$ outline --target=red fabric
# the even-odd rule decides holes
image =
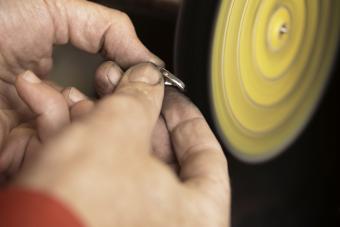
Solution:
[[[80,220],[69,210],[63,205],[49,196],[36,192],[18,188],[8,188],[0,190],[0,227],[84,227]]]

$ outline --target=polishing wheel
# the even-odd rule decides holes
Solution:
[[[210,33],[210,43],[206,44],[208,51],[195,54],[208,54],[209,60],[200,64],[208,64],[206,75],[202,83],[194,81],[200,79],[191,74],[187,79],[188,87],[193,86],[197,93],[207,90],[206,94],[198,94],[202,102],[209,106],[207,115],[211,116],[213,124],[220,138],[230,152],[243,161],[252,162],[262,162],[277,155],[293,142],[304,128],[317,106],[329,79],[330,71],[334,62],[338,43],[340,24],[340,1],[335,0],[224,0],[212,3],[210,17],[214,18],[212,29],[204,31]],[[200,17],[196,10],[186,17]],[[177,57],[181,52],[181,46],[177,45],[178,52]],[[197,7],[204,6],[198,0]],[[200,24],[192,25],[199,29]],[[192,43],[196,42],[192,36]],[[176,63],[181,66],[181,61]]]

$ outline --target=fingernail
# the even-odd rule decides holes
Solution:
[[[120,73],[120,69],[118,69],[113,63],[109,70],[107,74],[107,77],[110,83],[115,86],[117,85],[121,77],[122,73],[121,71]]]
[[[72,88],[71,87],[69,94],[69,98],[72,102],[76,103],[81,101],[87,98],[86,97],[86,96],[79,91],[78,89]]]
[[[162,80],[162,76],[159,70],[155,65],[149,63],[146,65],[141,65],[132,70],[128,73],[128,77],[130,82],[138,82],[145,83],[150,85],[154,85],[159,84]]]
[[[22,76],[23,79],[30,83],[35,83],[33,84],[39,83],[42,81],[35,75],[30,71],[26,71]]]
[[[153,58],[149,61],[152,63],[156,65],[161,67],[165,67],[165,65],[164,61],[155,55],[153,55]]]

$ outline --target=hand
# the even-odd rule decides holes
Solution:
[[[71,122],[79,118],[89,112],[96,104],[74,87],[66,88],[62,88],[49,81],[42,81],[29,71],[17,77],[15,85],[17,91],[19,95],[32,112],[33,117],[26,120],[11,131],[5,141],[0,154],[0,183],[18,172],[22,164],[29,159],[31,154],[39,149],[41,145],[45,143],[55,134],[66,126]],[[160,117],[153,134],[152,143],[152,154],[167,164],[177,172],[178,166],[177,161],[171,148],[171,144],[166,126],[163,117]],[[118,65],[111,61],[107,61],[100,66],[96,73],[96,89],[101,96],[113,93],[116,86],[123,76],[123,71]],[[31,84],[25,78],[38,82]]]
[[[48,81],[42,81],[29,71],[17,77],[15,85],[17,91],[19,95],[32,112],[32,118],[24,119],[22,123],[11,131],[4,142],[0,155],[0,182],[3,181],[17,173],[24,161],[28,159],[31,154],[39,149],[39,147],[51,138],[55,134],[66,126],[71,122],[86,114],[95,106],[94,102],[90,100],[76,88],[62,88]],[[171,147],[168,132],[163,117],[160,117],[153,134],[152,143],[152,154],[167,164],[177,172],[178,164]],[[123,76],[123,71],[118,65],[111,61],[107,61],[100,66],[96,73],[96,89],[101,96],[113,93],[116,86]],[[27,76],[37,82],[32,84],[26,81]]]
[[[26,119],[19,125],[11,130],[3,142],[3,144],[0,155],[0,182],[4,180],[8,177],[16,173],[25,160],[29,159],[33,152],[37,151],[43,143],[47,141],[72,121],[87,113],[93,107],[93,103],[83,94],[75,88],[68,88],[64,89],[48,81],[43,81],[31,72],[28,71],[17,77],[15,85],[18,94],[31,110],[34,115],[31,119]]]
[[[226,161],[222,149],[198,109],[184,97],[171,89],[166,92],[162,110],[174,150],[180,166],[179,175],[175,175],[165,164],[150,155],[152,135],[161,110],[163,97],[163,81],[159,72],[152,64],[143,64],[134,67],[127,71],[112,95],[106,97],[89,113],[80,120],[65,128],[25,165],[24,169],[16,179],[15,184],[31,189],[42,191],[58,198],[74,210],[88,226],[195,226],[229,226],[230,193]]]
[[[86,1],[78,0],[31,0],[24,1],[16,0],[0,0],[0,130],[0,173],[9,168],[15,170],[20,162],[11,162],[12,158],[19,161],[24,155],[24,149],[31,134],[38,130],[35,125],[30,124],[27,128],[27,123],[32,121],[37,114],[20,98],[15,87],[16,76],[28,70],[33,71],[39,78],[46,78],[53,64],[52,54],[54,45],[65,44],[69,42],[82,50],[93,53],[101,52],[105,57],[116,61],[123,69],[139,62],[151,61],[162,66],[163,62],[147,50],[139,40],[129,19],[124,13]],[[7,147],[16,152],[6,152]],[[40,136],[49,136],[44,132]],[[24,130],[26,136],[21,136]],[[55,109],[56,113],[63,112]],[[35,106],[40,104],[35,102]]]
[[[178,163],[174,154],[167,127],[163,115],[161,115],[158,120],[154,129],[151,143],[152,147],[152,154],[157,158],[172,168],[176,173],[178,170]],[[101,98],[110,95],[115,92],[116,85],[117,85],[123,76],[124,72],[118,65],[111,61],[107,61],[100,66],[97,70],[95,80],[95,87],[98,94]]]
[[[15,76],[29,69],[36,73],[40,77],[46,76],[52,67],[53,61],[52,55],[53,49],[53,45],[61,45],[69,42],[75,46],[85,51],[92,53],[102,52],[106,58],[116,61],[121,67],[126,68],[137,63],[149,61],[159,64],[163,62],[146,49],[137,37],[133,26],[128,16],[122,12],[104,7],[84,0],[28,0],[24,1],[18,0],[0,0],[0,57],[0,78],[5,82],[14,84]]]

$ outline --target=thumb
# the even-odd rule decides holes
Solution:
[[[157,67],[150,63],[143,63],[133,67],[126,72],[117,86],[115,91],[112,95],[108,96],[98,103],[97,107],[88,121],[94,123],[90,131],[94,133],[94,136],[100,135],[100,140],[107,140],[102,143],[110,143],[114,142],[116,147],[118,142],[123,144],[125,150],[127,145],[142,145],[151,146],[151,136],[159,117],[164,93],[163,77]],[[113,142],[111,138],[115,138]],[[132,140],[135,143],[131,144]],[[125,142],[129,139],[128,143]]]
[[[39,138],[43,141],[47,138],[54,134],[61,128],[70,122],[68,106],[63,96],[58,91],[44,83],[35,75],[32,72],[28,71],[17,77],[15,86],[20,97],[30,108],[34,113],[38,115],[37,120],[37,126]]]
[[[52,10],[54,19],[57,23],[55,38],[57,44],[65,43],[69,40],[75,46],[81,49],[92,53],[96,53],[100,51],[108,58],[118,63],[121,67],[126,68],[141,62],[152,62],[158,65],[165,64],[158,57],[153,54],[141,43],[136,34],[133,24],[127,15],[120,11],[112,9],[93,3],[86,1],[74,0],[64,3],[61,0],[57,1],[48,1],[49,7],[56,10]],[[58,7],[58,2],[65,5]]]

